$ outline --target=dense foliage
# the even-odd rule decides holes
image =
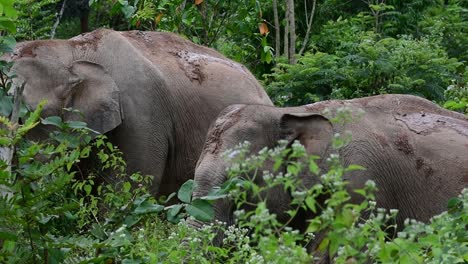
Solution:
[[[387,212],[376,207],[374,194],[377,190],[374,182],[367,182],[363,189],[355,191],[365,199],[359,204],[351,204],[343,175],[350,171],[363,169],[359,165],[342,166],[336,153],[327,158],[331,169],[322,173],[315,162],[319,157],[307,155],[304,147],[296,142],[290,147],[283,141],[274,149],[264,149],[255,155],[250,155],[249,144],[245,143],[226,153],[225,158],[233,164],[229,169],[229,180],[200,199],[192,201],[193,180],[185,183],[178,192],[164,201],[157,201],[148,194],[145,187],[151,179],[137,174],[126,177],[124,163],[118,151],[101,135],[90,144],[92,132],[79,122],[62,122],[57,116],[42,120],[42,124],[57,126],[59,130],[51,134],[49,143],[35,143],[23,137],[32,127],[38,125],[40,108],[29,114],[23,126],[14,126],[5,117],[0,120],[7,127],[2,130],[2,146],[17,145],[17,160],[10,173],[2,161],[2,187],[6,187],[9,193],[0,199],[0,238],[2,242],[0,249],[0,261],[10,263],[261,263],[283,263],[287,261],[306,263],[326,257],[337,263],[362,263],[368,261],[384,263],[462,263],[468,260],[468,232],[466,226],[468,222],[468,194],[466,190],[457,198],[450,200],[447,212],[433,218],[428,225],[408,219],[403,230],[395,235],[388,231],[395,227],[392,223],[398,212],[394,210]],[[310,221],[305,234],[290,228],[268,209],[264,191],[282,186],[292,194],[291,209],[288,214],[292,220],[300,210],[311,210],[318,214]],[[236,205],[236,224],[228,227],[218,221],[199,230],[188,227],[183,219],[189,215],[203,221],[212,221],[213,213],[210,202],[221,198],[232,199]],[[116,175],[111,182],[98,185],[99,173],[84,178],[76,169],[93,151],[104,169],[111,169]],[[300,178],[303,170],[308,170],[321,178],[321,182],[304,191]],[[349,143],[350,135],[335,135],[332,146],[337,150]],[[263,169],[265,164],[274,164],[272,171],[263,171],[264,184],[258,186],[253,175]],[[220,231],[223,235],[223,245],[213,244],[213,239]],[[307,245],[319,241],[317,250],[310,254],[306,251]],[[165,207],[164,203],[176,196],[180,202]],[[349,112],[344,111],[336,121],[349,120]],[[254,209],[248,212],[240,208],[247,204]],[[253,205],[248,197],[259,197]],[[322,203],[318,202],[322,196],[329,197]]]
[[[251,157],[247,142],[225,156],[231,163],[228,181],[204,198],[192,200],[193,181],[186,182],[177,193],[156,200],[147,191],[151,177],[138,174],[127,175],[121,153],[102,135],[98,136],[82,122],[63,121],[60,117],[39,118],[43,104],[32,112],[21,103],[21,84],[14,84],[15,75],[9,71],[11,64],[1,61],[0,66],[0,153],[4,159],[0,161],[0,263],[282,263],[286,262],[309,263],[325,255],[337,263],[468,263],[468,190],[449,201],[448,210],[426,224],[408,220],[398,234],[388,233],[397,211],[384,212],[374,202],[375,184],[369,181],[363,190],[354,190],[364,197],[362,204],[350,204],[343,173],[361,168],[355,164],[344,168],[336,155],[329,156],[330,170],[321,173],[315,163],[316,157],[309,157],[299,143],[288,147],[281,143],[274,149],[265,149]],[[170,31],[183,35],[196,43],[216,48],[227,56],[247,65],[264,83],[269,93],[277,105],[298,105],[331,98],[350,98],[385,93],[408,93],[426,97],[452,110],[468,113],[468,70],[467,3],[460,0],[352,0],[261,1],[255,0],[228,1],[218,0],[67,0],[0,0],[0,53],[11,52],[17,40],[66,38],[100,27],[128,30],[132,29]],[[311,210],[318,213],[310,222],[305,234],[289,228],[268,210],[261,192],[282,185],[293,195],[290,213],[291,219],[301,210]],[[209,222],[213,217],[212,201],[221,198],[233,199],[237,209],[235,226],[227,227],[221,223],[213,223],[197,231],[187,227],[185,220],[189,216]],[[300,172],[306,169],[321,177],[322,183],[307,190],[298,189]],[[48,126],[57,129],[41,142],[27,137],[35,126]],[[265,163],[276,164],[261,187],[249,175],[262,168]],[[260,197],[252,211],[242,211],[249,195]],[[324,232],[316,251],[310,254],[305,249]],[[338,149],[346,144],[347,138],[336,135],[334,146]],[[224,234],[223,246],[212,244],[219,231]],[[329,197],[322,206],[317,203],[317,197],[324,194]],[[88,161],[98,165],[92,170],[82,170]],[[287,168],[281,174],[279,167]]]
[[[454,98],[445,92],[449,86],[460,95],[466,88],[466,52],[468,45],[465,31],[468,25],[466,20],[467,10],[463,8],[455,0],[446,6],[435,1],[430,8],[417,5],[415,0],[413,5],[405,4],[401,6],[382,5],[379,7],[386,12],[391,9],[377,27],[370,12],[361,12],[354,16],[343,16],[325,23],[319,32],[312,37],[310,51],[300,58],[295,65],[278,63],[271,74],[266,75],[267,90],[279,105],[299,105],[326,99],[337,99],[352,98],[387,93],[405,93],[419,95],[438,102],[443,102],[448,99],[456,100],[458,104],[466,99],[466,92],[460,97]],[[400,23],[413,26],[401,28]],[[377,7],[369,5],[370,10],[375,10]],[[454,110],[464,111],[462,107]]]
[[[358,97],[386,93],[406,93],[419,95],[442,104],[451,101],[445,106],[464,113],[466,107],[466,76],[468,41],[466,37],[468,27],[466,2],[459,0],[413,0],[409,1],[391,0],[365,0],[343,1],[328,0],[284,1],[273,0],[267,1],[249,0],[235,1],[207,0],[172,0],[168,1],[150,0],[94,0],[66,1],[54,0],[40,1],[18,0],[16,4],[20,17],[16,36],[20,39],[48,38],[56,31],[57,38],[68,38],[85,31],[107,26],[121,31],[133,29],[167,31],[178,33],[197,43],[215,48],[230,57],[248,66],[256,76],[263,80],[268,92],[278,105],[299,105],[325,99]],[[294,5],[294,19],[289,18],[290,2]],[[295,21],[295,28],[290,27],[291,21]],[[448,87],[457,91],[446,92]]]

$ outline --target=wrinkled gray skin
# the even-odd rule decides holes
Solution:
[[[194,193],[194,199],[206,195],[213,186],[219,186],[227,179],[225,170],[228,165],[221,156],[223,152],[244,141],[252,142],[251,151],[256,153],[265,146],[272,148],[280,138],[291,142],[297,139],[302,143],[310,154],[328,157],[332,150],[329,143],[335,133],[351,132],[353,137],[351,143],[338,152],[344,165],[357,164],[364,166],[368,170],[349,173],[345,175],[345,179],[350,182],[348,190],[362,188],[367,180],[374,180],[379,190],[376,195],[377,206],[389,209],[394,208],[399,209],[398,223],[401,228],[404,219],[409,218],[427,221],[433,216],[446,210],[447,202],[451,197],[456,197],[468,183],[468,119],[464,115],[446,110],[422,98],[406,95],[383,95],[344,101],[326,101],[300,107],[286,108],[252,105],[235,105],[225,108],[209,131],[203,152],[198,162],[194,178],[199,188]],[[355,110],[360,109],[364,110],[364,115],[359,121],[342,126],[331,123],[322,113],[326,107],[332,112],[344,106]],[[269,208],[284,221],[286,217],[284,211],[288,210],[291,196],[279,187],[266,194]],[[225,200],[215,202],[215,219],[231,224],[233,223],[233,204]],[[305,227],[307,218],[312,215],[302,214],[293,221],[292,225],[300,229]],[[304,172],[302,179],[305,186],[309,187],[318,182],[318,178]],[[326,171],[326,166],[323,161],[319,161],[319,166]],[[352,197],[352,202],[358,202],[360,198],[356,195]],[[191,224],[197,227],[202,223],[193,220]],[[314,250],[315,244],[308,250]]]
[[[195,165],[202,148],[206,133],[210,124],[224,107],[234,103],[272,104],[265,92],[249,71],[244,66],[227,59],[214,50],[197,45],[171,33],[143,32],[138,31],[122,32],[102,29],[67,40],[36,41],[20,43],[11,58],[15,63],[13,69],[26,84],[24,94],[27,104],[33,108],[43,99],[47,99],[48,103],[44,109],[43,116],[60,115],[66,120],[81,119],[77,115],[62,111],[65,106],[80,110],[84,115],[89,127],[102,133],[107,133],[111,141],[120,147],[127,161],[129,172],[138,171],[156,176],[152,188],[153,193],[166,194],[174,191],[184,182],[193,177]]]

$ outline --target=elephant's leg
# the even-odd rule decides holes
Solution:
[[[160,189],[162,181],[166,171],[168,158],[168,142],[163,133],[158,133],[158,131],[154,131],[150,132],[133,129],[124,130],[119,128],[108,134],[110,140],[117,145],[123,153],[127,164],[127,173],[130,174],[137,172],[141,173],[143,175],[150,175],[154,177],[152,183],[149,187],[149,190],[152,194],[157,195],[164,191]]]

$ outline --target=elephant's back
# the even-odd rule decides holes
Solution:
[[[231,104],[239,103],[262,104],[272,105],[273,104],[260,84],[245,66],[229,59],[213,49],[196,44],[174,33],[160,32],[127,31],[120,33],[125,37],[159,70],[167,76],[166,81],[170,89],[180,89],[176,92],[185,94],[195,92],[197,96],[205,96],[207,101],[211,101],[213,96],[222,104],[223,108]]]
[[[140,48],[146,53],[154,55],[159,54],[164,55],[171,54],[175,55],[179,52],[183,51],[192,52],[222,59],[226,59],[221,54],[214,50],[194,43],[174,33],[166,32],[140,31],[133,30],[135,31],[128,31],[120,32],[123,36],[129,39],[132,43],[136,44]],[[159,61],[156,63],[160,63]]]
[[[119,32],[126,38],[148,59],[153,62],[155,66],[159,67],[166,64],[173,63],[177,64],[183,71],[192,71],[191,78],[201,81],[196,75],[197,67],[201,67],[205,64],[215,62],[224,64],[233,68],[234,69],[249,72],[244,66],[229,59],[213,49],[196,44],[176,34],[167,32],[125,31],[127,32]]]

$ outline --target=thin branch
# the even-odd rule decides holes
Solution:
[[[51,35],[50,39],[53,39],[55,36],[56,30],[59,24],[64,12],[66,5],[67,0],[64,0],[60,11],[57,17],[56,21],[53,26],[51,31]]]
[[[28,214],[25,215],[27,225],[26,227],[28,235],[30,245],[33,257],[34,263],[38,263],[35,261],[37,261],[36,257],[34,244],[32,236],[30,221],[30,218]],[[23,187],[21,189],[21,193],[23,201],[24,202],[26,202],[26,200]]]
[[[222,27],[223,27],[225,22],[226,22],[226,18],[229,16],[227,12],[224,12],[221,21],[220,20],[219,25],[211,39],[206,45],[209,46],[211,46],[214,41],[215,43],[216,39],[217,39]],[[229,2],[229,6],[228,10],[230,10],[230,3],[232,2]]]
[[[311,12],[310,18],[307,22],[307,29],[305,37],[303,41],[302,46],[299,52],[299,55],[302,55],[307,45],[309,38],[310,32],[312,27],[312,23],[314,18],[316,6],[316,0],[313,0],[313,4]]]
[[[304,0],[304,8],[305,18],[306,22],[309,21],[308,14],[307,10],[308,12],[307,5],[307,0]]]

